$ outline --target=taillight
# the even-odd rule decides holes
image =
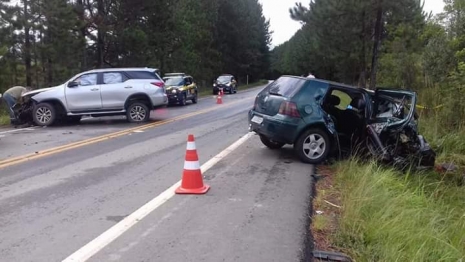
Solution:
[[[159,87],[163,88],[164,87],[164,83],[160,82],[152,82],[151,84],[156,86]]]
[[[298,112],[296,104],[294,102],[284,101],[283,101],[281,105],[279,110],[279,114],[286,115],[292,117],[300,118],[300,113]]]
[[[258,103],[258,96],[255,98],[253,110],[256,110]]]

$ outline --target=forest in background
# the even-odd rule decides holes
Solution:
[[[14,85],[23,85],[39,88],[53,86],[61,83],[77,73],[94,68],[117,67],[149,67],[161,69],[162,73],[175,72],[185,72],[195,77],[200,85],[208,88],[217,74],[228,73],[236,75],[243,84],[249,75],[249,81],[255,81],[263,78],[269,67],[269,47],[271,40],[269,22],[263,15],[261,4],[256,0],[181,0],[175,1],[167,0],[17,0],[0,0],[0,92]]]

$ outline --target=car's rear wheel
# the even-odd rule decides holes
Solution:
[[[35,106],[34,105],[33,114],[33,120],[36,125],[41,126],[48,126],[52,125],[55,121],[57,112],[56,113],[56,109],[52,104],[46,103],[40,103]]]
[[[263,144],[267,147],[273,150],[282,148],[285,144],[283,143],[276,142],[271,140],[267,137],[263,135],[260,135],[260,139]]]
[[[330,151],[330,142],[329,137],[326,132],[318,128],[312,128],[304,132],[298,139],[294,146],[295,150],[302,162],[312,164],[319,164],[323,162],[327,157]]]
[[[128,121],[132,123],[136,123],[145,122],[149,120],[150,118],[150,111],[147,105],[141,102],[133,102],[128,106],[126,114]]]

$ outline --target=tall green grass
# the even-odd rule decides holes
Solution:
[[[337,170],[335,178],[335,189],[340,192],[343,209],[339,221],[339,229],[334,237],[334,243],[357,261],[465,261],[465,179],[464,175],[465,159],[465,102],[460,90],[437,88],[422,89],[419,93],[419,104],[430,109],[418,109],[420,131],[438,154],[436,163],[440,165],[446,162],[452,162],[458,169],[450,173],[439,173],[432,171],[417,173],[412,172],[402,173],[373,163],[363,164],[355,159],[337,164]]]
[[[354,160],[338,164],[338,171],[335,179],[336,189],[340,191],[342,197],[341,201],[343,209],[339,222],[339,229],[334,240],[336,245],[352,256],[357,261],[458,261],[465,260],[465,190],[461,187],[442,180],[440,176],[428,173],[416,174],[400,174],[393,170],[380,168],[375,163],[363,165]]]

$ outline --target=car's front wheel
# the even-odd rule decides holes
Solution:
[[[294,146],[297,154],[302,162],[312,164],[319,164],[323,162],[327,157],[330,151],[330,142],[329,137],[326,132],[318,128],[313,128],[306,131],[299,137]]]
[[[273,150],[282,148],[285,144],[283,143],[276,142],[271,140],[267,137],[263,135],[260,135],[260,139],[263,144],[267,147]]]
[[[182,94],[181,97],[181,101],[179,102],[181,106],[185,106],[187,103],[187,101],[186,94]]]
[[[35,104],[33,111],[33,120],[36,125],[41,126],[48,126],[52,125],[55,121],[56,117],[56,111],[55,107],[51,104],[47,103],[40,103],[36,105]]]
[[[136,123],[145,122],[149,120],[150,118],[150,111],[146,104],[139,102],[132,102],[128,107],[126,112],[128,121],[132,123]]]
[[[192,103],[195,104],[197,103],[198,99],[198,94],[196,93],[192,99]]]

